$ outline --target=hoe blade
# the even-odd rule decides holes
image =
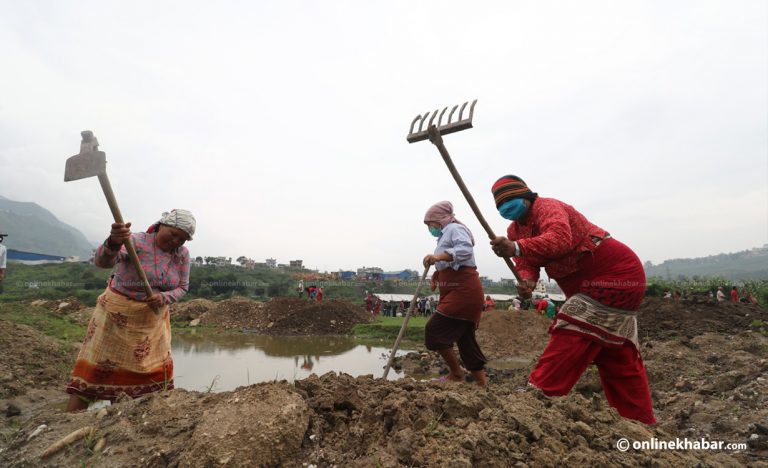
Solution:
[[[82,139],[80,153],[67,159],[65,166],[64,182],[101,175],[106,173],[106,157],[105,152],[98,151],[98,142],[91,131],[81,131]]]

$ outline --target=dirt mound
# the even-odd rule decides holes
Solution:
[[[193,300],[172,304],[170,308],[170,314],[173,319],[184,320],[190,321],[198,318],[208,312],[215,309],[216,303],[207,299],[193,299]]]
[[[4,437],[14,432],[16,428],[34,414],[44,411],[50,411],[50,405],[63,403],[65,396],[63,387],[76,355],[76,351],[63,346],[57,341],[28,326],[15,324],[0,319],[0,386],[0,448]]]
[[[298,298],[278,297],[264,303],[245,298],[233,298],[216,303],[205,300],[194,300],[174,306],[176,317],[189,319],[198,318],[201,324],[225,328],[246,330],[265,335],[327,335],[348,333],[355,324],[371,322],[372,317],[361,308],[349,302],[340,300],[329,300],[321,302],[311,302]]]
[[[282,297],[271,299],[265,306],[266,317],[269,321],[266,332],[273,335],[340,334],[348,333],[354,325],[361,323],[368,323],[373,320],[370,314],[366,313],[364,309],[349,302],[340,300],[329,300],[321,302],[308,302],[302,299]]]
[[[211,303],[215,305],[198,316],[202,324],[216,326],[228,329],[239,329],[260,330],[265,326],[263,314],[264,303],[245,298],[233,298],[216,303]],[[205,303],[200,303],[196,305],[200,310],[211,304]]]
[[[474,386],[401,381],[388,382],[362,377],[329,374],[296,382],[295,387],[285,383],[260,384],[214,395],[178,390],[123,402],[102,410],[71,415],[55,414],[35,417],[14,434],[0,456],[2,466],[279,466],[420,466],[433,467],[510,466],[520,462],[527,466],[583,465],[598,466],[735,466],[746,461],[746,455],[693,451],[620,452],[615,445],[622,436],[632,441],[669,440],[675,437],[665,431],[622,419],[599,398],[589,400],[579,395],[550,400],[533,391],[519,391],[511,385],[500,385],[483,392]],[[39,456],[51,444],[78,429],[93,426],[95,434],[45,459]],[[37,435],[30,436],[42,423],[48,426]]]
[[[49,300],[41,299],[33,301],[29,304],[36,306],[44,307],[49,310],[61,313],[68,313],[88,307],[75,297],[70,296],[59,300]]]
[[[756,321],[768,324],[768,310],[757,305],[725,302],[720,303],[695,296],[690,300],[677,301],[670,299],[665,299],[649,297],[645,298],[641,307],[637,314],[640,337],[654,339],[672,339],[682,337],[690,338],[708,332],[734,334],[754,328],[758,328],[762,325],[751,325]]]
[[[73,351],[69,354],[62,353],[62,345],[57,341],[28,326],[16,324],[0,319],[0,347],[3,351],[0,360],[0,398],[7,398],[23,394],[32,388],[40,388],[52,385],[61,385],[73,362],[75,355]]]

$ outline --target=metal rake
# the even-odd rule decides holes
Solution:
[[[461,107],[456,121],[452,120],[458,105],[454,106],[450,112],[446,124],[441,123],[448,108],[433,111],[418,115],[412,120],[407,140],[410,144],[428,139],[436,146],[453,177],[477,218],[492,241],[496,236],[480,211],[474,199],[464,183],[453,162],[443,142],[442,135],[448,134],[472,128],[472,121],[477,100],[474,100],[471,104],[468,117],[462,118],[469,101],[465,102]],[[517,281],[521,283],[522,279],[510,257],[502,257]],[[433,124],[437,117],[437,125]],[[418,129],[414,130],[418,121]],[[428,128],[424,129],[425,122]]]

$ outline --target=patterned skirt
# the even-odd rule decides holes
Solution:
[[[91,399],[115,401],[123,392],[132,398],[144,394],[173,388],[173,361],[171,355],[171,331],[168,305],[156,313],[146,303],[130,299],[107,289],[98,299],[80,351],[66,389],[68,393],[82,396]]]

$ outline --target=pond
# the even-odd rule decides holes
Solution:
[[[330,371],[341,372],[354,376],[370,374],[378,378],[382,376],[393,341],[365,341],[343,336],[302,336],[296,337],[255,335],[238,333],[227,334],[197,333],[193,332],[174,333],[172,345],[175,386],[189,390],[202,391],[226,391],[250,384],[278,380],[292,381],[305,378],[313,373],[321,375]],[[403,375],[391,369],[388,376],[389,380],[400,379]],[[413,350],[401,346],[398,357]]]

